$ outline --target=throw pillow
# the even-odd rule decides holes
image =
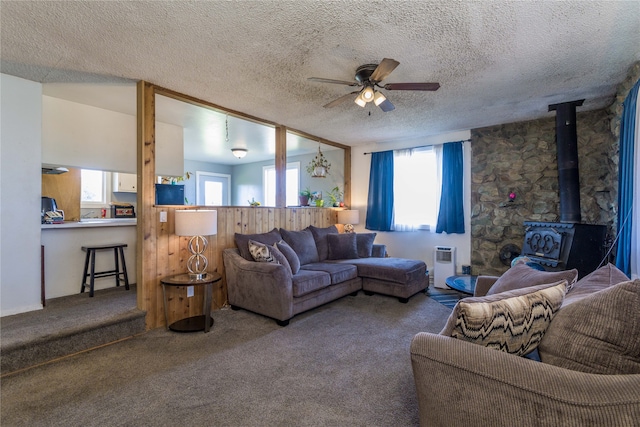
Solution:
[[[300,231],[291,231],[283,229],[280,229],[283,240],[288,243],[298,256],[301,265],[303,265],[315,262],[319,262],[319,258],[316,244],[311,231],[307,229]]]
[[[313,235],[316,245],[318,253],[319,261],[323,261],[327,259],[328,255],[328,251],[327,234],[337,234],[339,229],[334,225],[325,228],[321,228],[310,225],[309,229]]]
[[[272,245],[278,241],[282,239],[279,230],[275,228],[267,233],[253,234],[245,234],[235,233],[235,241],[238,248],[241,256],[245,259],[249,261],[254,261],[250,253],[249,254],[248,244],[249,240],[251,240],[269,245]]]
[[[355,233],[345,233],[341,234],[331,234],[327,236],[329,251],[328,258],[329,260],[352,259],[358,258],[356,235]]]
[[[640,279],[632,281],[626,281],[594,293],[562,308],[555,317],[539,346],[540,355],[542,362],[572,370],[596,374],[640,374],[640,306]]]
[[[564,271],[540,271],[530,267],[524,263],[517,263],[503,274],[491,287],[485,296],[492,295],[503,292],[533,286],[557,282],[563,280],[567,280],[569,290],[577,280],[578,271],[575,269]]]
[[[254,261],[259,262],[274,263],[283,265],[288,272],[292,274],[291,268],[285,256],[274,246],[268,246],[262,243],[251,240],[249,240],[248,247]]]
[[[609,262],[608,264],[580,279],[576,283],[569,291],[568,291],[562,306],[566,306],[570,304],[605,288],[623,282],[630,280],[626,275]]]
[[[547,284],[500,293],[491,296],[466,298],[459,301],[455,306],[441,334],[520,356],[527,354],[536,348],[549,326],[554,315],[560,308],[566,291],[567,281],[563,280],[552,284]]]
[[[358,258],[368,258],[372,256],[372,252],[374,240],[377,234],[378,233],[357,233],[356,235]]]
[[[292,274],[297,274],[300,269],[300,261],[297,255],[293,249],[285,242],[282,240],[278,242],[277,241],[276,246],[280,252],[284,255],[288,262],[292,271]]]

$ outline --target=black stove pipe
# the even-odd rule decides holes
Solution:
[[[585,99],[549,105],[549,111],[556,111],[556,137],[559,191],[560,201],[560,222],[569,223],[581,223],[578,159],[576,122],[576,106],[581,106]]]

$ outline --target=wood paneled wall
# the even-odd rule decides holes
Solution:
[[[61,174],[42,174],[42,195],[54,198],[59,209],[63,210],[65,214],[65,220],[72,221],[78,221],[81,216],[80,204],[81,194],[81,169],[68,167],[69,171]]]
[[[148,329],[166,326],[161,278],[186,272],[186,263],[189,255],[188,238],[174,235],[175,210],[188,208],[184,206],[155,206],[155,93],[156,87],[142,80],[138,84],[138,112],[137,116],[138,130],[138,197],[137,294],[138,308],[147,311],[146,324]],[[235,247],[234,233],[250,234],[267,232],[275,228],[285,228],[289,230],[301,230],[310,225],[324,227],[337,223],[337,209],[330,208],[238,207],[205,207],[217,210],[218,225],[216,236],[208,236],[209,243],[206,253],[209,264],[208,271],[217,271],[224,279],[214,287],[212,305],[214,310],[222,307],[227,301],[227,296],[222,251],[226,248]],[[194,296],[187,299],[185,287],[167,287],[168,302],[168,315],[170,323],[180,318],[201,314],[204,290],[196,287]],[[276,167],[277,175],[283,177],[286,171],[286,146],[285,141],[286,127],[276,125],[277,139]],[[345,150],[345,202],[349,201],[346,191],[350,189],[350,160],[350,147],[342,146]],[[279,206],[284,206],[284,181],[280,180],[276,200]],[[158,222],[161,211],[167,212],[167,222]],[[185,96],[187,102],[199,104],[197,100]],[[162,88],[162,94],[172,93]]]

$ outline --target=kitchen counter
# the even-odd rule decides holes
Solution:
[[[137,225],[137,218],[92,218],[90,219],[83,219],[80,221],[68,221],[58,224],[41,224],[41,229],[58,229],[81,228],[106,227],[133,226]]]
[[[44,247],[45,275],[45,291],[46,299],[55,298],[79,293],[82,282],[82,275],[86,254],[80,247],[85,246],[121,243],[129,245],[124,249],[125,258],[130,283],[136,283],[136,255],[137,231],[135,218],[114,218],[110,219],[85,219],[81,221],[70,221],[59,224],[42,224],[41,237],[41,243]],[[96,256],[96,271],[106,271],[114,268],[114,262],[113,251],[103,251]],[[96,290],[104,289],[116,286],[113,277],[96,278],[95,285]]]

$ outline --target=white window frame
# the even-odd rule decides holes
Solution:
[[[289,170],[296,169],[298,172],[297,180],[297,184],[298,190],[295,195],[291,196],[287,190],[286,192],[286,197],[290,197],[292,202],[295,198],[295,202],[292,204],[285,202],[285,206],[298,206],[298,198],[300,186],[300,162],[288,162],[286,166],[287,171]],[[273,204],[269,204],[268,199],[268,186],[267,173],[272,170],[275,171],[275,165],[269,165],[267,166],[263,166],[263,191],[265,202],[265,206],[275,206],[275,185],[274,188],[274,199]],[[287,183],[288,186],[288,180]]]
[[[195,182],[196,190],[196,201],[195,199],[196,204],[199,204],[200,196],[200,183],[199,181],[201,176],[209,176],[224,179],[226,179],[227,183],[227,197],[226,206],[231,206],[231,175],[229,174],[216,173],[212,172],[200,171],[196,171],[196,178]]]
[[[82,201],[82,178],[81,181],[81,208],[106,208],[110,202],[109,193],[110,173],[103,171],[97,171],[102,173],[102,193],[101,198],[102,200],[98,202],[94,201]],[[90,170],[95,171],[97,170]]]
[[[394,217],[392,229],[396,231],[428,231],[435,232],[440,201],[442,181],[441,166],[441,146],[435,146],[433,147],[423,147],[411,149],[394,151]],[[431,223],[409,224],[395,223],[398,216],[397,210],[398,206],[403,209],[407,208],[413,210],[419,209],[418,204],[412,200],[410,207],[401,204],[397,197],[402,197],[402,190],[407,188],[402,186],[406,186],[407,182],[411,182],[417,178],[414,176],[406,177],[398,176],[398,171],[405,171],[407,168],[397,167],[396,158],[403,156],[411,156],[421,152],[432,152],[435,170],[430,170],[432,177],[434,181],[431,188],[432,200],[432,208],[436,209],[435,215]],[[413,186],[410,192],[415,193],[416,188],[421,188]],[[423,185],[429,185],[426,181]]]

